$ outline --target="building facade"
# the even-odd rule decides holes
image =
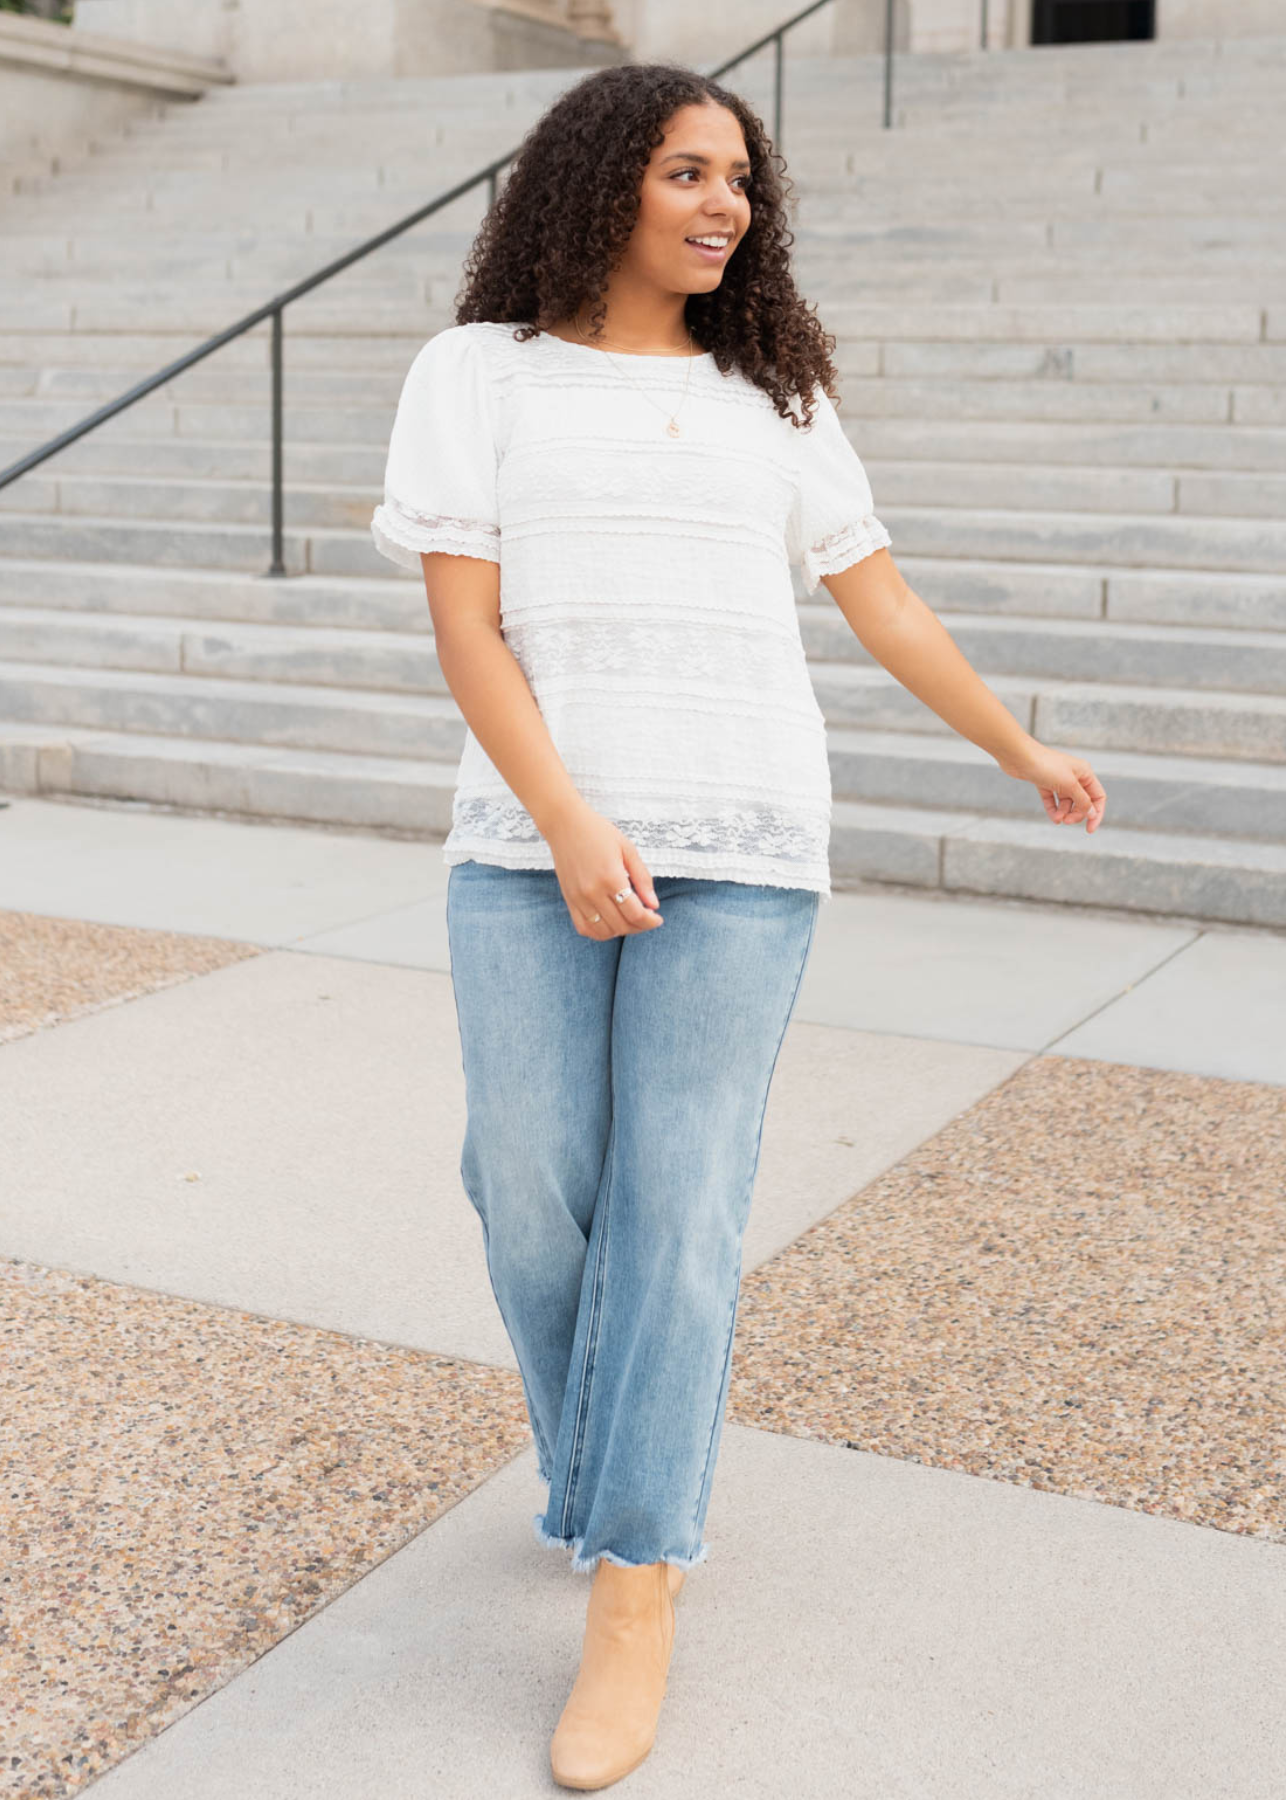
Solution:
[[[688,0],[360,0],[159,0],[76,0],[75,23],[85,29],[223,61],[239,81],[320,79],[385,75],[453,74],[478,70],[669,59],[710,64],[790,17],[792,0],[708,0],[698,9]],[[894,49],[903,52],[949,52],[1083,41],[1266,35],[1281,31],[1286,0],[894,0]],[[887,0],[835,0],[789,35],[789,55],[868,54],[884,49]]]

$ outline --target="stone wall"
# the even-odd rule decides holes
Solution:
[[[226,69],[183,52],[173,53],[150,45],[130,44],[29,16],[0,12],[0,158],[11,179],[27,170],[47,169],[55,158],[73,154],[98,137],[116,131],[167,101],[198,97],[213,82],[229,79]]]
[[[630,0],[370,0],[189,0],[76,0],[76,26],[135,43],[164,44],[193,56],[222,58],[241,81],[278,81],[459,73],[510,68],[595,66],[622,60],[678,60],[709,68],[791,15],[791,0]],[[1286,0],[1156,0],[1158,38],[1243,36],[1286,32]],[[984,0],[894,0],[894,48],[901,52],[952,53],[980,48]],[[834,0],[787,36],[786,55],[876,54],[884,48],[887,0]],[[987,44],[995,49],[1029,44],[1032,0],[986,0]]]
[[[504,0],[503,4],[472,0],[189,0],[76,0],[76,22],[126,40],[173,44],[225,59],[239,82],[445,75],[513,68],[593,66],[619,60],[625,52],[617,36],[594,29],[594,8],[569,0]]]
[[[1156,0],[1156,34],[1158,38],[1202,37],[1206,38],[1286,35],[1286,0]]]

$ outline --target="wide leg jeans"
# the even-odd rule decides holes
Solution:
[[[446,913],[466,1090],[467,1122],[459,1173],[480,1219],[491,1286],[518,1363],[548,1505],[532,1519],[538,1541],[571,1549],[573,1569],[592,1570],[600,1557],[628,1566],[664,1560],[686,1568],[709,1556],[702,1534],[725,1410],[747,1221],[769,1088],[811,946],[820,896],[810,889],[673,875],[654,877],[662,926],[599,942],[576,932],[554,872],[467,861],[450,868]]]

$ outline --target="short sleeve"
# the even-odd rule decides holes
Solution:
[[[389,442],[382,503],[375,509],[370,528],[377,549],[392,561],[419,573],[421,552],[441,552],[500,561],[500,529],[497,498],[497,451],[493,401],[483,346],[466,324],[446,328],[421,347],[405,377]]]
[[[875,514],[872,490],[861,461],[846,436],[834,404],[819,385],[814,389],[815,407],[811,425],[803,430],[788,426],[799,443],[798,482],[788,536],[790,561],[800,563],[807,594],[815,592],[822,576],[834,574],[891,543],[890,535]]]

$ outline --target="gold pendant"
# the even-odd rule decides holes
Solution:
[[[669,435],[676,437],[680,434],[680,428],[673,417],[667,423],[666,430]]]

